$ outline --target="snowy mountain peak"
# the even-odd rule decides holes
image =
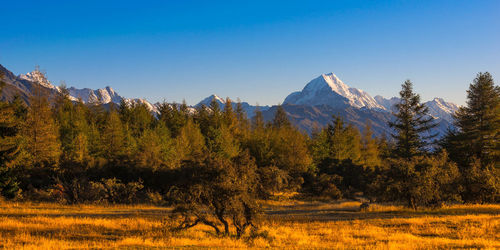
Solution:
[[[51,83],[47,78],[45,74],[41,72],[37,67],[34,71],[19,75],[18,77],[24,80],[26,80],[37,83],[44,87],[51,89],[59,90],[59,88],[51,84]]]
[[[321,77],[325,84],[326,83],[331,89],[331,90],[336,92],[344,96],[349,95],[350,95],[349,90],[349,86],[348,86],[343,82],[332,72],[333,73],[326,74],[322,74]]]
[[[433,116],[442,118],[450,122],[454,121],[452,116],[459,108],[456,104],[448,102],[447,102],[442,98],[435,98],[431,101],[429,101],[424,103],[429,109],[429,113]]]
[[[428,107],[430,115],[436,118],[441,118],[449,122],[453,122],[453,114],[460,108],[455,104],[450,102],[446,102],[443,98],[434,98],[433,100],[425,102],[424,105]],[[385,107],[389,111],[396,111],[394,105],[400,102],[400,98],[396,97],[393,97],[389,99],[384,98],[381,96],[376,96],[375,98],[379,104]]]
[[[362,90],[354,88],[351,88],[337,77],[333,72],[328,74],[323,74],[309,82],[302,91],[292,93],[285,99],[284,104],[296,104],[319,105],[339,106],[344,105],[352,106],[358,108],[380,109],[384,110],[385,108],[379,104],[376,100],[367,93]]]
[[[200,107],[198,106],[204,105],[208,107],[212,101],[213,100],[215,99],[218,103],[219,105],[223,105],[225,104],[225,100],[222,98],[214,94],[213,94],[208,97],[204,99],[197,104],[196,103],[195,107]]]

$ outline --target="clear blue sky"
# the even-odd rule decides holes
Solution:
[[[0,3],[0,20],[2,27],[0,34],[0,63],[17,74],[31,71],[36,64],[46,71],[49,78],[56,85],[63,79],[68,86],[98,88],[110,85],[123,96],[145,98],[151,101],[187,101],[190,105],[213,93],[263,105],[280,103],[290,92],[300,90],[310,80],[323,73],[333,72],[349,85],[363,89],[372,95],[396,96],[404,79],[411,79],[424,100],[438,96],[462,105],[465,100],[465,91],[478,71],[490,71],[498,83],[500,79],[500,1],[495,0],[406,1],[205,1],[35,1],[9,0]]]

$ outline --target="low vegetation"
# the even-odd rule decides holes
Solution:
[[[455,205],[434,209],[413,210],[399,206],[379,204],[371,205],[367,211],[359,211],[360,202],[333,202],[267,201],[262,204],[266,214],[260,219],[260,226],[239,239],[233,229],[228,236],[216,236],[212,227],[205,225],[199,225],[183,231],[172,231],[171,228],[177,226],[179,221],[166,219],[173,209],[146,205],[111,205],[107,206],[85,205],[65,205],[25,203],[4,203],[0,205],[0,247],[16,249],[44,248],[59,249],[73,248],[160,247],[206,247],[229,248],[260,248],[264,247],[279,248],[353,248],[364,249],[397,248],[500,248],[500,205]]]

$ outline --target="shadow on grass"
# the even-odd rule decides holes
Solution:
[[[266,215],[271,219],[302,221],[343,221],[358,220],[381,219],[406,218],[416,218],[430,216],[448,216],[471,215],[500,215],[500,209],[494,208],[448,208],[413,210],[404,209],[393,211],[371,211],[361,212],[356,208],[343,208],[319,209],[303,208],[293,208],[293,206],[289,206],[289,208],[276,210],[274,209],[269,209],[265,211]]]
[[[100,211],[92,212],[68,212],[48,213],[26,212],[22,213],[10,212],[4,212],[0,211],[0,217],[19,218],[42,217],[56,218],[61,217],[89,218],[124,218],[139,217],[137,216],[148,218],[162,218],[171,213],[171,209],[157,210],[127,209],[121,209],[117,210],[105,210],[105,212],[98,212]]]

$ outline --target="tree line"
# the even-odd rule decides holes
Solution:
[[[35,89],[27,107],[19,97],[10,102],[0,102],[0,195],[6,199],[76,203],[92,202],[123,203],[147,202],[175,206],[175,215],[183,218],[178,230],[202,223],[212,227],[219,234],[228,234],[230,226],[234,227],[239,237],[248,227],[253,227],[260,210],[257,200],[271,198],[278,194],[295,192],[297,197],[308,198],[334,199],[364,197],[374,201],[402,202],[409,207],[438,206],[446,202],[500,202],[500,143],[500,90],[489,73],[479,73],[467,92],[467,102],[454,116],[454,128],[450,128],[446,136],[437,141],[430,131],[436,124],[408,79],[403,85],[391,124],[394,132],[390,137],[373,137],[368,120],[363,132],[334,115],[330,124],[307,135],[291,124],[283,107],[279,106],[272,121],[266,123],[259,109],[250,120],[239,102],[233,105],[229,98],[222,109],[214,99],[208,107],[203,105],[193,111],[185,104],[161,103],[158,115],[153,115],[145,104],[122,101],[120,105],[72,101],[66,89],[61,86],[61,94],[50,96],[41,89]]]

